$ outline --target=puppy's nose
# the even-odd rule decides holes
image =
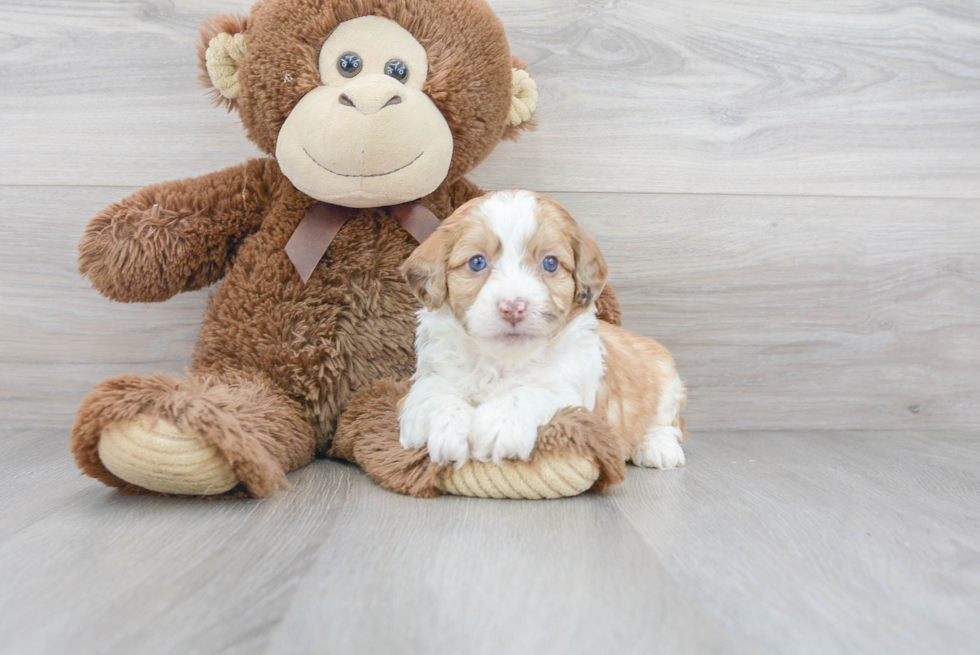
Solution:
[[[502,318],[513,326],[525,319],[527,307],[527,302],[521,298],[501,300],[498,305],[499,310]]]

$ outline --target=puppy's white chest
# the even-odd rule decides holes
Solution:
[[[476,357],[469,375],[460,380],[460,387],[472,404],[478,405],[524,387],[546,387],[554,384],[548,373],[547,367],[541,362],[528,363],[523,366],[508,366],[492,358],[486,357]]]
[[[570,325],[548,348],[519,364],[502,362],[492,357],[475,356],[472,361],[473,367],[465,379],[461,381],[460,387],[468,392],[469,399],[475,406],[506,394],[519,393],[523,390],[534,389],[546,390],[559,397],[566,406],[581,406],[591,410],[595,405],[597,390],[603,376],[604,351],[598,333],[587,326]]]
[[[462,327],[447,309],[421,313],[416,345],[419,359],[415,380],[431,377],[441,379],[448,389],[475,407],[506,394],[520,394],[523,390],[536,389],[550,392],[566,406],[582,406],[590,410],[594,408],[598,388],[603,376],[605,351],[598,333],[598,323],[593,313],[586,313],[575,318],[549,343],[521,356],[506,359],[482,350],[476,342],[468,337]]]

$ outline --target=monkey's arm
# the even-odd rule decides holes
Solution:
[[[105,209],[90,221],[79,244],[79,269],[103,295],[121,302],[152,302],[165,300],[180,292],[202,288],[220,279],[241,241],[258,229],[265,211],[277,191],[281,175],[274,159],[252,159],[242,164],[199,177],[161,183],[146,187]]]

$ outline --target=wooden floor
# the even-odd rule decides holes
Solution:
[[[689,467],[673,471],[631,469],[627,482],[610,494],[555,501],[418,500],[385,492],[349,465],[324,460],[290,476],[294,489],[266,500],[226,502],[121,496],[80,477],[64,454],[61,430],[7,431],[0,442],[0,486],[5,502],[0,527],[0,652],[19,655],[34,653],[644,653],[976,653],[980,637],[980,440],[973,434],[807,432],[709,433],[689,441]]]
[[[211,107],[196,80],[196,25],[211,14],[247,11],[250,0],[0,0],[0,653],[501,653],[978,653],[980,645],[980,2],[885,0],[780,3],[756,0],[493,0],[517,54],[529,62],[541,92],[538,131],[499,147],[472,177],[487,189],[526,187],[554,195],[595,235],[609,262],[629,328],[659,339],[671,350],[690,389],[688,467],[668,472],[636,470],[611,494],[555,502],[419,501],[381,491],[352,466],[321,461],[290,476],[295,488],[263,501],[214,502],[121,496],[78,474],[66,446],[77,403],[96,381],[127,372],[179,372],[187,365],[210,289],[153,305],[110,304],[76,273],[76,244],[89,217],[145,184],[214,171],[256,155],[236,117]]]

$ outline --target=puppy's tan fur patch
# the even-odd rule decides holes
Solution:
[[[612,325],[599,322],[599,335],[606,349],[606,370],[597,395],[595,412],[604,418],[616,432],[620,434],[632,445],[640,444],[651,427],[659,425],[677,427],[683,431],[684,423],[679,413],[686,403],[683,386],[679,379],[674,362],[668,350],[656,341]],[[664,397],[669,393],[675,394],[676,398]]]
[[[472,305],[487,279],[491,269],[491,264],[500,254],[502,247],[499,239],[484,218],[476,210],[472,210],[460,219],[457,238],[446,258],[447,277],[446,281],[448,302],[455,316],[461,320],[468,308]],[[472,271],[468,264],[471,258],[477,255],[482,255],[488,263],[486,268],[481,271]]]

